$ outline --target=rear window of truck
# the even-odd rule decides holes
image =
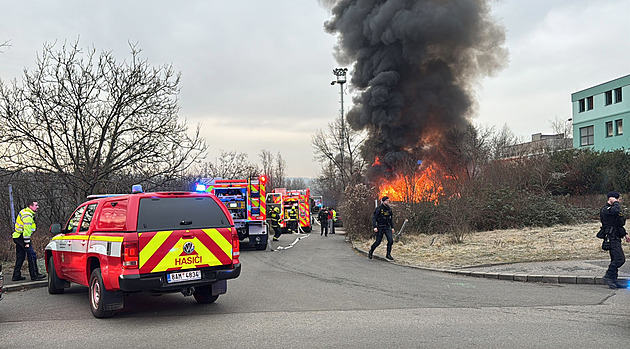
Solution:
[[[184,198],[145,198],[140,200],[139,207],[137,232],[153,231],[216,228],[229,227],[229,220],[220,207],[211,197],[186,197]]]

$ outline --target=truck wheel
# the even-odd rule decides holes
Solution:
[[[218,295],[214,296],[213,297],[211,293],[212,291],[212,286],[203,286],[199,287],[196,287],[194,292],[193,295],[196,301],[201,304],[208,304],[213,303],[217,300],[219,296]]]
[[[106,300],[108,292],[105,288],[103,284],[100,268],[93,269],[90,279],[89,288],[90,307],[93,314],[96,318],[104,318],[112,316],[113,312],[112,310],[105,310]]]
[[[62,283],[63,281],[57,276],[53,261],[53,257],[52,254],[49,258],[48,263],[49,268],[48,277],[48,290],[49,294],[60,294],[64,292],[64,288],[57,288],[56,285]]]

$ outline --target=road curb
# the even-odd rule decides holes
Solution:
[[[374,254],[372,258],[386,261],[399,265],[416,269],[460,275],[466,276],[500,280],[522,282],[530,282],[556,284],[580,284],[603,285],[605,284],[601,276],[560,275],[523,274],[521,273],[506,273],[488,272],[465,270],[422,267],[397,263],[396,260],[390,261],[381,256]],[[355,251],[359,253],[367,256],[368,252],[358,247],[352,241],[352,246]],[[628,288],[629,278],[625,277],[619,277],[618,282]]]
[[[5,284],[2,291],[6,292],[19,291],[34,288],[47,286],[47,280],[42,280],[44,281],[37,281],[23,282],[15,284]]]

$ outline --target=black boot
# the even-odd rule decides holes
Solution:
[[[603,280],[607,285],[610,289],[614,289],[618,288],[617,284],[616,284],[615,280],[612,279],[607,277],[602,277]]]
[[[373,259],[373,250],[370,250],[368,254],[368,258],[371,259]]]
[[[386,257],[388,260],[394,260],[394,258],[389,254],[387,254]]]

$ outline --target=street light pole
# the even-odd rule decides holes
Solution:
[[[337,68],[333,70],[333,74],[336,76],[336,80],[331,81],[331,85],[338,84],[340,87],[340,102],[341,106],[340,113],[341,135],[340,136],[341,140],[340,147],[340,160],[341,168],[340,168],[342,183],[343,188],[345,189],[346,181],[345,165],[344,157],[346,142],[346,131],[344,114],[343,97],[344,93],[343,88],[343,84],[346,83],[346,76],[348,69],[346,68]]]

